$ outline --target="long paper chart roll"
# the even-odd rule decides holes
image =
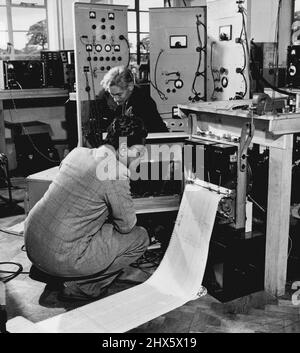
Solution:
[[[183,196],[169,246],[158,268],[150,278],[144,283],[105,298],[70,311],[34,324],[32,328],[32,332],[48,332],[65,333],[69,332],[112,333],[119,333],[126,332],[170,311],[183,305],[188,301],[196,299],[201,286],[206,265],[210,239],[218,205],[221,195],[194,184],[187,184]],[[14,331],[10,331],[10,322],[7,326],[10,332],[22,332],[22,328],[11,327]],[[30,332],[30,328],[26,327],[26,332]]]

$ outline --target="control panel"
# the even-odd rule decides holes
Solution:
[[[206,7],[197,7],[173,8],[149,8],[150,18],[150,65],[151,95],[157,104],[158,110],[163,118],[174,118],[174,108],[179,103],[185,103],[202,101],[206,101]]]
[[[207,51],[207,101],[221,100],[242,99],[248,99],[250,90],[249,83],[249,72],[248,68],[249,58],[249,44],[250,40],[248,31],[247,18],[247,0],[221,0],[217,1],[209,1],[207,4],[207,30],[208,34]]]
[[[0,89],[30,89],[41,88],[45,87],[44,76],[44,66],[42,62],[37,60],[10,60],[6,61],[0,60]]]
[[[44,50],[42,51],[41,52],[41,62],[43,62],[45,67],[45,83],[46,87],[64,87],[64,78],[62,61],[60,53],[60,51],[52,51]]]
[[[93,103],[101,88],[101,81],[106,73],[114,66],[123,65],[128,66],[130,57],[129,44],[127,37],[127,6],[102,4],[74,3],[74,28],[76,89],[76,93],[78,121],[79,144],[82,145],[82,127],[89,119],[93,120],[99,118],[98,114],[93,107]]]

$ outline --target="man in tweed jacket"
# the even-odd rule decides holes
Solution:
[[[66,299],[92,299],[99,298],[124,267],[138,259],[145,251],[149,243],[149,238],[147,232],[144,228],[136,226],[137,221],[129,184],[130,174],[130,168],[135,168],[145,150],[145,138],[147,134],[142,122],[137,118],[124,116],[120,119],[116,119],[110,127],[104,144],[98,148],[91,149],[82,147],[73,149],[63,161],[58,174],[43,197],[30,212],[25,223],[25,244],[28,257],[37,269],[49,275],[59,277],[63,284],[59,298]]]

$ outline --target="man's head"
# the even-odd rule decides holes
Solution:
[[[132,115],[125,115],[120,118],[114,120],[112,124],[109,126],[106,138],[104,142],[106,144],[113,146],[117,152],[117,156],[120,161],[128,167],[134,161],[138,162],[145,152],[145,145],[147,134],[147,132],[141,119]]]
[[[132,74],[130,70],[123,66],[117,66],[108,71],[101,82],[101,84],[106,91],[108,91],[114,100],[118,105],[122,105],[127,101],[131,94],[134,88],[134,79]]]

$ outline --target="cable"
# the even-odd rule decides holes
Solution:
[[[153,83],[150,78],[150,83],[152,87],[156,90],[161,100],[166,100],[168,99],[166,95],[158,88],[157,83],[157,68],[159,60],[160,57],[164,50],[162,49],[161,49],[157,57],[154,70],[154,83]]]
[[[16,80],[15,79],[15,83],[17,83],[17,84],[21,90],[23,89],[20,83]]]
[[[266,210],[257,202],[248,194],[247,196],[254,205],[258,207],[258,209],[262,211],[264,213],[266,213]]]
[[[205,55],[206,54],[207,44],[207,30],[206,26],[200,19],[200,15],[196,15],[196,27],[197,35],[199,46],[197,50],[199,53],[199,55],[197,67],[192,85],[192,86],[191,90],[194,95],[193,97],[189,97],[189,99],[193,102],[201,100],[204,101],[206,100],[206,95],[202,96],[201,98],[200,93],[200,92],[197,91],[195,87],[196,83],[198,77],[202,76],[205,80],[206,73],[206,69],[204,66],[204,70],[200,72],[200,69],[202,61],[202,51]],[[203,25],[204,31],[205,44],[203,46],[201,37],[199,27]]]
[[[290,246],[290,248],[288,252],[288,256],[287,257],[289,258],[293,245],[293,242],[291,237],[290,236],[289,234]]]
[[[21,264],[13,262],[0,262],[0,266],[5,265],[14,265],[18,267],[18,270],[13,272],[14,271],[0,271],[0,273],[11,273],[11,275],[5,277],[0,280],[4,283],[5,283],[15,278],[20,274],[21,274],[23,270],[23,266]]]
[[[83,128],[83,132],[85,137],[88,141],[88,143],[92,145],[92,147],[98,147],[102,140],[102,133],[101,135],[100,142],[98,139],[97,118],[94,113],[94,107],[92,103],[90,91],[89,81],[88,76],[86,71],[83,73],[85,74],[86,84],[86,91],[88,96],[89,110],[88,114],[89,118],[88,117],[87,127]]]
[[[92,116],[94,121],[95,121],[95,124],[94,129],[95,127],[94,133],[97,137],[97,143],[102,143],[101,125],[100,118],[99,120],[100,116],[96,102],[94,102],[94,105],[91,100],[90,103],[90,108],[92,112]],[[91,57],[89,52],[89,59],[90,57],[89,64],[91,74],[92,84],[92,88],[94,99],[96,100],[95,84],[94,79],[94,73],[91,61]],[[88,84],[87,74],[86,72],[86,76],[87,84]],[[99,134],[100,132],[100,136]]]
[[[157,70],[158,64],[160,57],[164,50],[162,48],[159,53],[155,64],[154,77],[155,86],[157,91],[159,95],[162,100],[167,100],[167,98],[165,94],[159,89],[158,90],[157,79]]]
[[[126,67],[128,67],[130,63],[130,44],[128,40],[124,35],[120,35],[120,37],[118,37],[122,40],[126,40],[125,41],[128,47],[128,61]]]
[[[0,269],[0,273],[5,273],[14,274],[17,272],[15,271],[1,270]],[[29,274],[31,273],[26,271],[22,271],[18,274]]]
[[[238,7],[238,12],[241,13],[242,19],[242,26],[239,38],[238,37],[238,42],[241,44],[243,51],[244,62],[243,66],[237,73],[241,74],[242,77],[245,84],[245,88],[243,94],[241,91],[241,95],[237,98],[239,98],[243,99],[246,95],[248,91],[248,83],[244,72],[245,72],[246,68],[248,68],[248,74],[249,80],[251,83],[251,78],[249,65],[249,61],[250,55],[248,39],[247,32],[245,16],[245,8],[241,5],[243,4],[239,4]],[[246,44],[246,49],[245,46],[245,42]],[[243,36],[244,34],[244,38],[243,40]]]
[[[0,227],[0,232],[1,232],[11,235],[21,235],[16,232],[12,232],[11,230],[11,232],[5,229],[1,228]]]
[[[84,45],[90,45],[90,43],[84,42],[83,39],[88,39],[88,36],[84,35],[83,35],[81,36],[80,37],[80,42]]]
[[[245,72],[241,72],[241,74],[244,80],[245,84],[245,89],[243,95],[243,99],[245,97],[248,91],[248,85],[247,80],[244,73]]]

